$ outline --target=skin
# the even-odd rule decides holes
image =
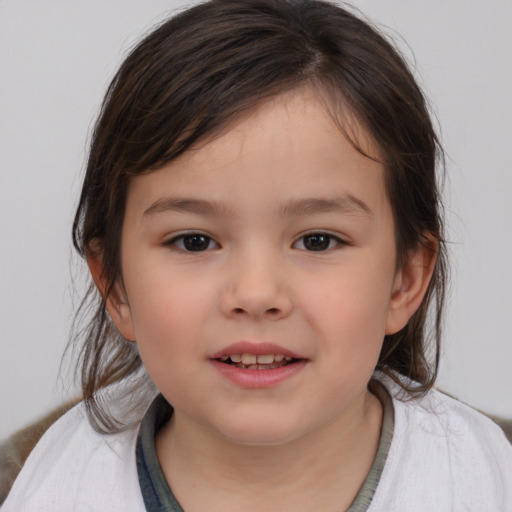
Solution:
[[[133,179],[129,187],[122,237],[122,280],[108,299],[108,308],[119,330],[127,339],[136,340],[144,365],[160,391],[174,407],[174,416],[156,437],[157,454],[166,477],[185,510],[344,510],[351,504],[372,465],[379,439],[382,418],[381,403],[367,390],[385,335],[403,327],[421,302],[433,267],[433,256],[418,248],[403,269],[396,270],[395,234],[391,207],[385,191],[383,166],[359,153],[341,134],[311,89],[300,89],[264,103],[228,129],[159,170]],[[211,355],[238,341],[272,342],[300,356],[306,363],[289,378],[271,387],[249,389],[227,380],[211,363]],[[187,252],[183,235],[202,234],[205,250]],[[101,258],[90,258],[90,268],[101,291]],[[327,244],[322,250],[310,250],[312,233],[323,236]],[[365,150],[378,154],[371,144]]]

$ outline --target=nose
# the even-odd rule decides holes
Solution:
[[[227,316],[233,318],[249,318],[257,320],[277,320],[285,318],[289,315],[292,309],[292,303],[286,282],[285,271],[277,261],[268,259],[259,258],[241,259],[229,263],[228,277],[221,302],[221,310]]]

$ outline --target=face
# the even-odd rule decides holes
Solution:
[[[134,178],[129,187],[122,237],[122,263],[125,297],[115,321],[127,339],[135,339],[147,371],[166,399],[175,407],[175,419],[239,443],[281,444],[319,430],[361,406],[387,330],[396,286],[394,229],[391,208],[385,192],[383,167],[355,150],[334,125],[327,112],[309,90],[299,90],[263,104],[218,137],[190,151],[160,170]]]

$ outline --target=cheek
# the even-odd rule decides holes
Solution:
[[[204,316],[209,309],[199,303],[200,298],[192,294],[180,293],[176,288],[171,292],[169,287],[155,287],[140,294],[132,308],[137,347],[144,366],[157,387],[171,404],[178,401],[183,391],[183,382],[201,382],[197,377],[197,361],[199,356],[207,352],[201,347],[202,329],[205,321]],[[192,292],[193,288],[188,287],[188,291]]]
[[[309,302],[309,308],[303,308],[309,312],[309,321],[320,334],[321,347],[327,357],[343,357],[355,363],[368,359],[372,361],[377,358],[384,338],[390,301],[390,295],[392,272],[385,280],[381,274],[373,272],[371,267],[365,266],[360,271],[340,272],[338,277],[327,280],[316,288],[316,293],[313,287],[305,299]]]
[[[201,349],[198,345],[202,339],[201,331],[213,309],[210,288],[202,281],[182,277],[184,272],[155,272],[155,268],[149,273],[139,266],[138,271],[129,275],[136,276],[135,280],[126,279],[125,283],[139,352],[146,368],[155,381],[162,375],[167,374],[170,366],[174,368],[173,372],[184,366],[193,353]]]
[[[170,265],[164,258],[146,257],[133,257],[133,261],[127,261],[125,268],[125,285],[136,330],[139,337],[147,332],[165,329],[164,335],[185,328],[194,322],[194,317],[200,317],[207,310],[206,303],[211,300],[209,293],[211,287],[204,278],[186,269]]]
[[[365,391],[376,367],[384,338],[386,323],[386,295],[379,295],[374,288],[369,291],[362,288],[360,280],[357,287],[334,288],[321,296],[310,296],[311,304],[315,304],[315,309],[311,311],[315,318],[309,322],[317,332],[311,334],[316,335],[318,342],[316,356],[320,373],[317,378],[325,380],[323,394],[325,403],[346,407],[351,397],[357,396]]]

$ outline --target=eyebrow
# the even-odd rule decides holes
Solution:
[[[331,212],[337,212],[349,214],[361,214],[369,216],[373,216],[372,210],[360,199],[350,194],[332,198],[307,198],[293,199],[282,206],[280,213],[285,216],[302,215],[308,215]],[[179,197],[168,197],[157,200],[153,203],[144,211],[143,215],[148,216],[168,212],[178,212],[191,213],[208,216],[232,216],[236,213],[223,203],[193,198]]]
[[[306,198],[293,200],[284,205],[281,211],[283,215],[307,215],[330,212],[337,212],[349,214],[362,214],[368,216],[373,216],[373,212],[367,204],[360,199],[350,194],[332,198]]]
[[[150,216],[171,211],[178,212],[193,213],[203,215],[222,215],[226,216],[233,215],[233,213],[225,204],[214,201],[208,201],[200,199],[181,197],[168,197],[166,198],[160,199],[151,204],[143,213],[144,216]]]

